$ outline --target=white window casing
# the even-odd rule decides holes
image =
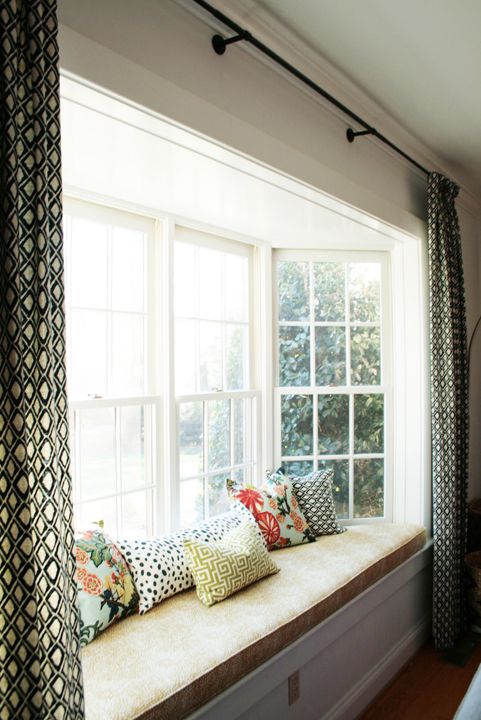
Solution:
[[[308,250],[385,253],[391,289],[388,332],[392,329],[391,394],[386,401],[392,405],[391,504],[393,520],[430,524],[427,325],[426,274],[424,227],[410,218],[402,231],[320,192],[316,189],[198,136],[174,124],[69,78],[63,78],[63,131],[64,187],[70,196],[84,201],[74,205],[104,213],[128,212],[129,217],[154,228],[148,266],[148,303],[158,314],[149,338],[146,360],[148,381],[144,396],[90,400],[70,399],[70,412],[107,403],[144,402],[155,408],[156,498],[156,532],[172,529],[178,524],[177,418],[178,406],[174,386],[173,246],[180,232],[205,233],[214,243],[216,237],[251,247],[253,259],[251,297],[253,340],[251,347],[251,389],[256,392],[255,454],[257,464],[256,481],[260,483],[266,470],[276,468],[280,449],[275,435],[274,352],[275,337],[272,284],[272,249],[294,249],[302,255]],[[114,139],[116,148],[130,148],[114,163],[110,162]],[[101,168],[101,173],[92,173],[93,164]]]

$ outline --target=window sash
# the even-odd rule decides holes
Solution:
[[[108,226],[108,251],[106,277],[107,298],[103,306],[91,306],[85,307],[81,304],[73,304],[71,294],[73,271],[73,259],[67,252],[65,257],[66,301],[67,315],[72,311],[86,311],[105,315],[107,328],[105,349],[106,353],[106,361],[105,396],[113,396],[111,385],[114,376],[113,371],[113,323],[116,319],[128,316],[138,318],[142,321],[143,335],[143,383],[142,394],[148,394],[155,391],[154,367],[152,342],[155,310],[151,288],[153,287],[153,269],[155,264],[156,224],[153,219],[106,206],[71,198],[64,198],[64,218],[66,226],[66,238],[71,237],[72,222],[77,219]],[[145,238],[145,246],[143,260],[143,309],[128,309],[115,307],[113,301],[112,255],[114,243],[113,234],[115,228],[141,233]],[[72,338],[68,337],[67,358],[73,358]],[[83,400],[85,396],[76,396],[75,400]],[[92,395],[98,392],[92,387]],[[138,395],[133,392],[125,394]]]
[[[391,336],[389,326],[391,311],[389,272],[389,257],[387,252],[300,250],[279,249],[273,252],[273,281],[272,285],[273,319],[274,401],[274,464],[276,468],[283,462],[309,462],[314,470],[318,469],[319,463],[330,461],[347,461],[349,465],[349,518],[343,518],[343,522],[371,522],[392,519],[392,469],[393,425],[391,376],[392,372]],[[279,320],[277,264],[283,261],[308,263],[325,262],[350,263],[364,263],[375,262],[380,264],[381,293],[380,298],[380,317],[378,321],[352,321],[348,309],[349,295],[346,284],[345,292],[346,314],[343,321],[317,321],[314,316],[314,289],[312,264],[310,268],[309,317],[304,320]],[[309,370],[311,383],[315,377],[315,329],[319,327],[337,327],[346,328],[345,383],[336,385],[279,386],[279,327],[308,327],[310,344]],[[281,402],[284,395],[303,395],[312,397],[312,454],[288,455],[282,452]],[[318,445],[318,398],[323,395],[347,396],[349,400],[349,452],[334,454],[320,453]],[[381,381],[379,385],[352,385],[351,371],[350,344],[347,335],[352,327],[379,327],[381,334],[380,354],[381,370]],[[354,396],[367,395],[380,394],[384,399],[383,453],[354,453]],[[382,516],[365,518],[354,517],[354,462],[362,459],[384,460],[384,499]]]
[[[185,243],[195,247],[215,250],[224,253],[230,253],[247,259],[247,298],[249,310],[246,320],[229,321],[222,315],[222,319],[210,319],[209,322],[216,323],[220,326],[224,337],[226,327],[236,325],[246,328],[248,336],[247,367],[244,371],[244,376],[247,380],[247,388],[235,390],[226,390],[226,352],[223,344],[222,357],[223,373],[222,377],[223,387],[212,391],[182,392],[172,393],[172,398],[175,405],[175,414],[170,416],[176,427],[176,437],[171,437],[170,444],[171,454],[176,458],[175,467],[171,467],[171,476],[173,480],[171,490],[171,512],[174,526],[181,525],[181,497],[182,483],[197,480],[202,481],[204,490],[203,516],[209,517],[209,501],[208,482],[210,478],[224,474],[231,474],[244,468],[249,481],[256,482],[256,471],[260,458],[258,436],[256,428],[260,427],[261,394],[255,384],[256,370],[255,356],[258,351],[256,344],[253,307],[254,285],[254,250],[253,246],[212,235],[190,228],[176,226],[171,228],[170,241],[171,277],[175,277],[174,258],[175,243]],[[230,464],[214,469],[208,468],[207,428],[204,426],[203,443],[204,463],[203,470],[192,475],[180,477],[180,447],[179,426],[181,405],[187,403],[202,403],[204,423],[206,416],[205,409],[211,402],[245,400],[251,408],[247,415],[245,429],[247,441],[245,463],[234,463],[232,456]],[[176,322],[185,320],[188,316],[184,314],[177,316],[172,300],[169,316],[172,332],[171,337],[175,337]],[[176,388],[175,367],[175,348],[172,348],[169,382],[171,388]],[[196,381],[199,388],[199,343],[196,337]],[[208,320],[196,316],[192,320],[198,324]],[[232,454],[234,446],[231,427],[230,449]],[[172,289],[171,297],[175,294]]]
[[[115,505],[115,526],[108,529],[110,533],[119,536],[125,535],[125,518],[122,511],[122,500],[138,494],[144,493],[146,503],[145,510],[145,531],[149,536],[156,532],[156,503],[159,490],[156,480],[156,465],[160,402],[158,396],[138,396],[126,398],[101,398],[69,402],[69,410],[71,434],[73,438],[71,459],[74,478],[74,508],[79,517],[84,517],[84,512],[89,505],[110,501]],[[81,465],[82,461],[81,422],[83,411],[101,411],[104,410],[113,410],[113,438],[114,452],[113,456],[114,488],[88,497],[84,497]],[[143,408],[144,431],[143,436],[143,465],[145,476],[144,482],[135,487],[124,487],[124,460],[122,449],[122,409]],[[88,524],[105,518],[83,518]]]

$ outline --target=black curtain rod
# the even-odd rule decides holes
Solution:
[[[373,135],[424,173],[429,176],[429,171],[388,139],[375,128],[371,126],[353,111],[284,59],[223,13],[204,0],[192,0],[198,5],[204,9],[237,34],[227,39],[217,34],[212,37],[212,44],[215,52],[220,55],[224,54],[227,45],[240,41],[247,41],[295,77],[324,98],[365,129],[357,132],[351,128],[347,128],[346,135],[349,142],[353,142],[357,136]]]

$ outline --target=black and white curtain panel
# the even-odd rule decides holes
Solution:
[[[432,435],[433,525],[434,547],[433,610],[433,634],[437,648],[450,648],[466,627],[464,574],[464,557],[466,550],[467,510],[468,414],[468,366],[463,269],[460,234],[455,204],[458,188],[449,179],[433,172],[428,179],[428,229],[430,308]]]
[[[0,174],[0,523],[0,715],[3,720],[80,720],[84,716],[74,559],[65,372],[64,314],[57,25],[55,0],[0,0],[1,57]]]

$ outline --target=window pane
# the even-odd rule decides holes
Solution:
[[[177,320],[175,328],[175,373],[176,389],[178,393],[190,393],[196,391],[196,350],[197,322],[190,320]]]
[[[151,515],[152,511],[151,492],[142,492],[132,493],[122,496],[121,502],[122,532],[122,537],[127,538],[137,538],[147,536],[150,524],[147,518],[147,514]]]
[[[206,403],[208,414],[208,460],[209,470],[225,467],[227,467],[231,464],[230,459],[230,401],[212,401]]]
[[[226,476],[229,477],[233,480],[238,484],[252,484],[252,480],[249,476],[249,468],[240,468],[233,471],[230,475]]]
[[[305,262],[282,261],[278,263],[278,292],[279,320],[290,321],[305,321],[309,319],[309,264]]]
[[[202,472],[204,468],[203,447],[203,402],[193,402],[191,403],[181,403],[179,410],[179,446],[180,468],[180,477],[190,477],[195,476]]]
[[[199,326],[200,356],[200,391],[205,391],[209,392],[214,390],[223,389],[222,372],[222,327],[220,323],[206,322],[200,321]]]
[[[211,516],[224,512],[229,509],[229,501],[226,489],[226,480],[231,476],[228,474],[220,474],[218,475],[210,476],[208,480],[208,494],[209,516]]]
[[[248,364],[247,360],[248,356],[248,335],[247,328],[243,325],[229,324],[225,326],[225,351],[226,355],[225,359],[226,375],[226,390],[244,389],[248,387],[247,370]]]
[[[334,460],[332,461],[320,461],[318,465],[319,469],[331,469],[334,471],[333,478],[333,495],[336,511],[339,518],[349,518],[349,460]]]
[[[297,390],[297,394],[281,395],[280,422],[280,448],[285,470],[290,473],[308,474],[314,468],[332,467],[334,471],[334,497],[339,518],[382,516],[384,499],[384,458],[371,456],[384,454],[384,394],[362,386],[378,386],[382,383],[381,292],[381,259],[365,262],[346,261],[343,253],[331,256],[320,254],[316,260],[301,262],[291,259],[285,251],[278,265],[277,283],[279,312],[277,325],[279,388],[285,393]],[[317,417],[313,417],[314,399],[307,394],[312,386],[316,387]],[[361,455],[369,456],[367,465],[359,464]],[[373,499],[367,491],[374,489],[377,496]],[[352,385],[358,394],[351,399]],[[315,370],[312,377],[312,358]]]
[[[144,286],[145,246],[145,237],[143,233],[125,228],[113,227],[112,256],[112,308],[118,310],[143,311],[145,290]]]
[[[120,444],[121,462],[121,468],[122,490],[131,490],[145,486],[146,482],[145,453],[144,447],[145,429],[144,407],[140,406],[133,406],[120,408],[121,428]]]
[[[204,248],[199,248],[199,317],[206,319],[223,320],[222,288],[222,255],[220,252]]]
[[[319,454],[345,454],[349,452],[349,397],[346,395],[318,395],[318,450]]]
[[[314,290],[315,298],[314,302],[315,318],[316,321],[329,321],[333,322],[345,320],[345,263],[324,262],[322,263],[313,263],[314,281]]]
[[[107,225],[74,217],[72,221],[71,266],[71,284],[70,295],[72,305],[79,307],[104,309],[108,308],[108,233],[109,229]]]
[[[363,459],[361,460],[354,460],[354,517],[382,517],[384,514],[384,461],[381,459]]]
[[[320,386],[339,385],[346,385],[346,340],[345,329],[341,327],[315,327],[316,349],[316,385]]]
[[[69,344],[71,352],[69,366],[71,370],[68,380],[69,397],[74,398],[84,398],[90,395],[107,396],[107,366],[108,316],[106,312],[82,310],[71,310],[69,327],[71,335]]]
[[[377,327],[352,327],[351,332],[351,383],[354,385],[378,385],[381,383],[380,360],[381,347],[380,338],[380,329]]]
[[[200,521],[204,518],[204,485],[202,480],[198,479],[194,479],[180,482],[180,523],[181,527],[191,526]]]
[[[246,408],[246,401],[242,400],[233,400],[234,414],[233,420],[234,424],[233,432],[234,440],[234,464],[241,464],[247,461],[247,457],[246,446],[247,434],[245,425],[247,418],[245,410]]]
[[[379,320],[380,316],[380,263],[351,263],[349,270],[350,316],[351,322],[374,322]]]
[[[281,463],[286,475],[292,477],[302,477],[309,474],[313,471],[313,463],[308,461],[289,461]]]
[[[311,455],[313,450],[313,400],[312,396],[302,395],[283,395],[281,401],[281,435],[282,439],[281,450],[283,456],[307,455]]]
[[[175,315],[178,317],[188,317],[193,318],[198,316],[197,287],[196,260],[196,249],[194,246],[180,242],[175,243],[174,266],[174,291]]]
[[[76,525],[79,530],[91,529],[92,525],[103,521],[103,531],[111,537],[115,538],[119,537],[117,522],[117,502],[116,497],[83,503],[78,510],[76,518]]]
[[[309,327],[287,326],[279,326],[279,384],[282,386],[310,386],[310,332]]]
[[[247,258],[225,253],[224,258],[225,312],[225,319],[229,321],[233,321],[248,322],[248,263]]]
[[[382,453],[384,444],[383,440],[384,426],[384,396],[381,394],[371,394],[367,395],[354,395],[354,451],[357,453]]]
[[[116,397],[143,394],[145,390],[144,369],[144,316],[125,313],[112,313],[112,364],[111,383],[109,395]]]
[[[97,497],[114,493],[116,489],[115,446],[115,413],[113,408],[101,408],[97,409],[86,409],[79,412],[80,426],[79,458],[80,462],[80,486],[82,500]]]

